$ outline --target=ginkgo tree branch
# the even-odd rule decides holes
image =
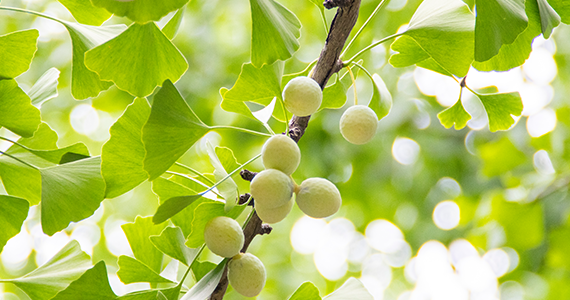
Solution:
[[[324,6],[329,9],[335,7],[339,7],[331,24],[329,32],[323,48],[318,59],[316,66],[311,76],[320,86],[323,90],[332,75],[341,70],[343,66],[343,62],[338,59],[351,32],[356,23],[359,12],[361,0],[328,0],[324,2]],[[255,212],[244,229],[245,243],[242,252],[245,252],[256,235],[269,233],[271,227],[263,224]],[[307,128],[310,116],[300,117],[294,115],[289,124],[289,134],[294,141],[298,142]],[[227,274],[227,265],[222,276],[215,290],[210,296],[209,300],[221,300],[225,293],[228,285]]]

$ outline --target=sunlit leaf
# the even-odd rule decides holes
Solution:
[[[72,222],[76,222],[91,216],[100,205],[104,198],[105,184],[100,171],[100,167],[101,161],[100,157],[93,157],[61,165],[40,169],[41,179],[42,184],[41,191],[41,197],[42,201],[41,210],[41,220],[43,231],[50,236],[59,231],[64,229]]]
[[[25,199],[4,195],[0,195],[0,207],[2,208],[0,211],[0,228],[3,228],[0,232],[0,253],[1,253],[8,240],[20,232],[22,225],[28,214],[29,204]]]
[[[351,81],[346,83],[336,75],[336,81],[332,84],[326,87],[323,91],[323,97],[319,111],[326,108],[333,109],[337,109],[341,107],[346,103],[347,99],[346,93],[348,89],[352,83]]]
[[[15,80],[10,79],[8,80],[0,80],[0,127],[5,127],[15,133],[24,137],[31,137],[41,123],[40,112],[37,108],[33,106],[30,99],[26,93],[20,88]]]
[[[98,26],[110,18],[112,14],[102,8],[96,7],[92,4],[90,0],[58,0],[61,4],[65,6],[73,16],[77,22],[84,24]]]
[[[188,266],[190,265],[198,253],[198,249],[191,249],[185,246],[185,237],[180,227],[166,227],[159,236],[150,236],[151,241],[155,246],[159,250],[164,253]]]
[[[505,173],[522,164],[526,161],[527,157],[522,151],[518,150],[508,138],[505,137],[500,140],[482,145],[479,150],[481,158],[483,161],[483,174],[489,177],[505,174]]]
[[[225,200],[225,211],[227,212],[231,210],[236,204],[239,194],[238,190],[237,185],[231,177],[220,183],[217,187],[218,190]],[[215,181],[218,182],[224,178],[228,175],[228,173],[220,161],[213,146],[207,140],[206,145],[206,150],[211,163],[214,168]]]
[[[145,155],[145,149],[142,140],[142,129],[150,115],[151,110],[150,106],[145,98],[136,98],[133,103],[129,105],[123,114],[110,128],[110,139],[103,145],[101,157],[102,157],[102,175],[105,180],[106,186],[106,198],[113,198],[125,193],[135,187],[148,178],[148,174],[143,168],[143,162]]]
[[[5,280],[14,284],[21,289],[33,300],[41,300],[50,299],[60,291],[64,290],[70,283],[78,279],[91,265],[91,260],[89,256],[82,251],[78,242],[72,239],[68,244],[43,265],[24,276],[20,278]]]
[[[50,68],[41,76],[27,93],[30,98],[33,105],[40,108],[42,104],[47,101],[58,96],[57,86],[60,73],[58,69],[54,68]]]
[[[191,248],[199,248],[204,242],[204,229],[207,222],[211,219],[218,216],[226,216],[236,219],[241,213],[245,209],[246,205],[241,205],[235,206],[230,212],[225,212],[223,202],[210,200],[210,201],[205,202],[196,207],[192,223],[192,232],[187,238],[186,245]]]
[[[169,81],[166,80],[159,92],[155,95],[149,119],[143,128],[143,142],[145,146],[146,154],[144,161],[144,168],[150,176],[150,180],[153,180],[163,173],[195,143],[204,135],[208,132],[209,128],[203,123],[188,105],[179,93],[175,86]]]
[[[276,100],[277,102],[277,97],[275,97],[267,106],[261,109],[256,111],[252,111],[251,114],[258,120],[263,123],[267,124],[273,114],[275,108]]]
[[[183,19],[184,15],[184,8],[180,8],[176,13],[168,22],[162,29],[162,31],[171,41],[175,37],[179,29]]]
[[[548,2],[561,18],[561,21],[566,24],[570,24],[570,1],[564,0],[548,0]]]
[[[319,300],[323,299],[320,296],[318,288],[311,282],[305,282],[300,286],[288,300]]]
[[[233,151],[230,148],[217,146],[215,148],[215,153],[223,167],[226,171],[230,172],[240,167],[242,165],[238,163]]]
[[[82,159],[83,158],[89,157],[89,152],[86,145],[82,143],[78,143],[63,148],[51,150],[29,150],[29,152],[41,158],[54,164],[63,164],[62,160],[71,153],[80,155]]]
[[[548,4],[547,0],[537,0],[539,9],[541,24],[541,29],[544,37],[547,39],[551,36],[552,30],[560,24],[561,18],[552,7]]]
[[[125,255],[121,255],[118,260],[119,270],[117,271],[117,275],[123,283],[128,284],[138,282],[161,283],[173,283],[173,282],[159,275],[159,273],[153,270],[148,266],[142,262],[134,258]]]
[[[199,281],[206,275],[211,271],[216,268],[217,265],[213,263],[208,261],[200,262],[199,261],[195,261],[192,266],[192,273],[193,273],[196,280]]]
[[[190,0],[165,0],[158,2],[151,0],[123,1],[109,0],[91,0],[93,5],[107,9],[110,12],[118,16],[125,16],[136,22],[144,23],[151,21],[158,21],[169,13],[178,9],[185,5]]]
[[[514,203],[505,201],[503,197],[497,196],[492,199],[492,207],[491,218],[499,222],[504,229],[508,245],[520,251],[536,247],[540,245],[544,238],[544,233],[543,210],[539,202],[527,203]]]
[[[202,197],[201,193],[196,195],[182,196],[175,197],[168,199],[158,207],[157,211],[153,217],[153,221],[156,225],[164,222],[170,218],[174,216],[196,201]]]
[[[323,300],[350,300],[354,299],[365,300],[373,300],[374,298],[368,291],[360,281],[353,277],[349,277],[344,284],[332,293],[324,297],[323,296]]]
[[[498,54],[502,45],[513,43],[518,35],[525,30],[528,25],[528,18],[525,12],[525,0],[478,0],[476,3],[475,49],[475,60],[481,62],[489,59]]]
[[[378,74],[374,74],[373,77],[374,82],[373,85],[373,94],[369,106],[376,114],[378,116],[378,120],[380,120],[386,116],[387,116],[391,109],[392,105],[392,98],[391,94],[387,88],[386,85],[382,79]]]
[[[272,0],[250,0],[252,20],[251,62],[258,68],[266,64],[270,65],[279,60],[283,61],[289,59],[299,48],[299,42],[301,23],[293,13],[280,4]]]
[[[442,111],[437,115],[442,125],[446,128],[450,128],[455,125],[455,129],[459,130],[463,128],[467,125],[467,122],[471,119],[471,115],[465,110],[462,103],[460,98],[454,105]]]
[[[2,58],[2,62],[0,65],[0,79],[7,79],[14,78],[27,71],[29,67],[37,49],[37,39],[39,36],[38,30],[34,29],[19,31],[0,36],[0,57]]]
[[[518,92],[512,92],[514,93],[500,94],[489,94],[485,95],[481,94],[476,94],[484,105],[489,121],[489,127],[492,132],[500,130],[508,130],[515,123],[515,119],[512,116],[517,117],[521,115],[523,108],[522,102]]]
[[[113,39],[86,52],[85,57],[85,65],[91,70],[97,73],[102,80],[113,81],[119,88],[128,92],[137,97],[144,97],[150,95],[154,89],[168,79],[175,82],[187,71],[188,64],[181,53],[153,22],[144,25],[133,23],[129,28]],[[112,0],[116,3],[123,3]]]
[[[159,235],[166,226],[166,224],[158,225],[153,224],[151,217],[143,217],[137,216],[134,223],[128,223],[121,226],[126,236],[135,258],[147,266],[153,271],[157,273],[161,273],[163,255],[153,244],[150,239],[150,236]]]
[[[221,261],[215,269],[211,271],[193,286],[180,300],[202,300],[206,298],[213,292],[221,278],[222,277],[225,266],[230,259],[226,258]]]
[[[74,281],[64,290],[59,292],[52,300],[75,300],[79,299],[86,300],[107,300],[116,299],[117,296],[110,287],[106,266],[104,261],[101,261],[92,268],[88,270],[78,279]]]

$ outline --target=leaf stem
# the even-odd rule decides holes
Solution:
[[[269,134],[260,132],[244,128],[231,126],[225,125],[220,125],[216,126],[211,126],[210,129],[215,129],[213,130],[220,129],[228,129],[235,130],[260,136],[270,137],[273,135]]]
[[[190,272],[192,268],[192,267],[195,263],[205,247],[205,243],[204,245],[203,243],[198,252],[188,267],[179,284],[181,287],[182,285],[185,280],[187,276]]]
[[[61,23],[65,22],[64,21],[47,15],[37,12],[25,9],[23,9],[12,7],[0,6],[0,10],[14,11],[17,12],[25,13],[38,16],[45,18]]]
[[[34,169],[39,170],[39,168],[18,158],[12,155],[2,151],[0,151],[1,156],[2,155],[6,155],[6,156],[11,158],[29,167]]]
[[[342,58],[350,48],[354,42],[359,36],[361,33],[366,27],[371,20],[375,17],[378,12],[387,2],[386,0],[382,0],[377,6],[370,16],[368,18],[360,28],[355,35],[350,41],[347,45],[344,50],[341,54],[340,57]]]
[[[260,153],[235,169],[219,181],[215,183],[212,187],[209,188],[205,191],[201,193],[199,193],[199,195],[203,195],[212,190],[229,178],[234,175],[234,174],[245,166],[252,162],[261,156],[261,153]]]
[[[167,174],[170,174],[182,177],[192,181],[200,185],[201,185],[207,189],[211,188],[210,187],[202,182],[185,174],[179,173],[178,172],[166,171]],[[211,192],[213,192],[218,196],[224,198],[220,194],[214,191]],[[212,184],[214,184],[213,182]]]
[[[355,78],[353,73],[350,67],[351,66],[347,66],[347,68],[353,83],[354,97],[354,105],[358,105],[357,93],[356,86]]]
[[[376,42],[375,42],[368,46],[364,48],[347,61],[343,63],[343,67],[351,64],[354,60],[367,51],[387,41],[403,35],[406,32],[401,32],[403,33],[397,33],[384,38]]]
[[[180,163],[177,162],[174,164],[185,169],[196,175],[201,178],[205,180],[212,185],[216,183],[198,171],[190,167]]]

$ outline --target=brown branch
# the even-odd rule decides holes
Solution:
[[[314,71],[312,77],[323,89],[332,75],[342,69],[343,62],[339,60],[340,54],[357,20],[360,6],[361,0],[326,0],[323,5],[329,9],[334,7],[338,7],[337,12],[331,24],[330,30]],[[263,224],[255,211],[252,217],[244,229],[245,243],[242,252],[246,252],[248,247],[256,235],[267,234],[271,232],[271,228],[268,224]],[[293,116],[289,126],[289,134],[294,141],[298,142],[303,135],[308,125],[310,116],[304,117]],[[228,285],[227,272],[227,266],[215,290],[210,296],[209,300],[221,300],[225,293]],[[241,174],[244,180],[251,181],[256,174],[244,169]]]

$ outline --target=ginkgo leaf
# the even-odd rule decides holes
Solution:
[[[0,228],[3,228],[0,232],[0,253],[1,253],[8,240],[20,232],[23,223],[27,217],[29,208],[29,203],[24,199],[6,195],[0,195],[0,207],[3,207],[0,211]]]
[[[0,79],[8,79],[16,77],[28,70],[37,49],[37,39],[39,36],[38,30],[34,29],[19,31],[0,36],[0,57],[2,58],[2,62],[0,65]]]
[[[323,300],[350,300],[354,299],[365,300],[373,300],[374,298],[359,280],[353,277],[349,277],[343,285],[333,292],[327,296],[323,297]]]
[[[224,202],[209,200],[197,206],[192,223],[192,232],[187,238],[186,245],[191,248],[199,248],[204,242],[204,229],[207,222],[211,219],[218,216],[226,216],[236,219],[241,213],[245,209],[246,205],[238,205],[228,212],[224,211]]]
[[[145,97],[151,94],[156,86],[160,86],[166,79],[175,82],[187,71],[188,63],[181,53],[153,22],[142,25],[135,22],[125,31],[113,39],[88,51],[85,55],[85,65],[91,70],[97,73],[102,80],[114,81],[118,88],[126,91],[137,97]]]
[[[204,135],[209,131],[209,127],[204,124],[196,115],[181,96],[176,88],[168,79],[163,85],[159,92],[154,96],[154,100],[149,118],[143,129],[143,142],[145,146],[146,154],[144,161],[144,168],[149,175],[152,181],[163,173],[195,143]]]
[[[50,299],[60,291],[64,290],[69,284],[79,278],[91,265],[91,260],[89,256],[81,250],[79,243],[75,240],[71,240],[68,244],[43,265],[22,277],[14,279],[4,280],[14,284],[21,289],[33,300],[41,300]]]
[[[480,62],[485,61],[498,54],[502,45],[513,43],[518,35],[525,30],[528,25],[528,18],[525,12],[525,0],[478,0],[476,3],[475,49],[475,60]]]
[[[570,1],[550,0],[548,0],[548,2],[561,18],[561,21],[566,24],[570,24]]]
[[[56,68],[51,68],[42,75],[30,89],[27,94],[30,98],[33,105],[40,108],[43,103],[58,96],[57,88],[60,71]]]
[[[72,222],[76,222],[91,216],[100,205],[104,198],[105,184],[100,171],[100,167],[101,161],[100,157],[93,157],[61,165],[40,169],[41,179],[41,197],[42,201],[41,210],[41,220],[43,231],[50,236],[59,231],[65,229]]]
[[[293,13],[280,4],[272,0],[250,0],[252,19],[251,61],[255,66],[259,68],[266,64],[270,65],[279,60],[283,61],[289,59],[299,48],[299,42],[301,23]]]
[[[159,275],[159,273],[152,269],[148,266],[142,262],[134,258],[125,255],[121,255],[118,260],[119,270],[117,271],[117,275],[123,283],[128,284],[138,282],[161,283],[173,283],[172,281],[165,278]]]
[[[84,24],[98,26],[110,18],[113,15],[103,8],[95,7],[90,0],[58,0],[61,4],[65,6],[73,16],[77,22]]]
[[[556,12],[548,3],[547,0],[537,0],[539,9],[541,24],[541,28],[544,38],[548,39],[550,36],[554,28],[560,24],[561,20],[560,16]]]
[[[188,206],[195,202],[203,196],[201,194],[192,195],[173,197],[168,199],[158,207],[157,211],[153,217],[153,221],[156,225],[164,222],[170,218],[174,216],[183,210]]]
[[[185,246],[185,237],[180,227],[166,227],[159,236],[151,236],[150,239],[151,241],[157,249],[173,258],[174,258],[181,262],[187,266],[189,266],[199,252],[199,249],[191,249]]]
[[[104,8],[115,15],[123,17],[125,16],[134,21],[140,23],[146,23],[150,21],[158,21],[169,13],[178,9],[185,5],[190,0],[163,0],[159,2],[152,0],[122,1],[110,0],[90,0],[95,6]]]
[[[168,22],[162,29],[162,31],[171,41],[175,37],[179,29],[183,19],[184,15],[184,7],[180,9],[176,12],[176,13]]]
[[[237,185],[233,179],[230,177],[223,181],[216,187],[225,200],[225,211],[227,212],[231,210],[236,204],[239,194],[238,190]],[[228,173],[220,161],[213,146],[207,140],[206,145],[206,149],[210,162],[214,168],[214,175],[216,182],[220,181],[228,175]]]
[[[110,138],[103,146],[101,155],[102,159],[102,175],[105,180],[106,186],[106,198],[113,198],[123,194],[128,191],[137,186],[148,178],[148,174],[143,168],[143,162],[145,155],[145,149],[142,140],[142,129],[150,115],[151,108],[148,102],[145,98],[136,98],[133,103],[129,105],[123,114],[110,128]]]
[[[201,279],[211,271],[216,268],[217,265],[211,262],[207,261],[199,262],[201,261],[195,261],[192,265],[192,272],[197,281],[201,280]]]
[[[455,129],[459,130],[463,128],[467,125],[467,122],[471,119],[471,115],[465,110],[460,99],[454,104],[454,105],[442,111],[437,115],[442,125],[446,128],[450,128],[455,125]]]
[[[379,120],[380,120],[389,114],[392,106],[392,98],[391,94],[387,88],[386,85],[382,79],[378,74],[373,74],[373,94],[369,106],[376,114]]]
[[[211,271],[194,285],[180,300],[202,300],[208,297],[214,291],[224,272],[225,267],[229,259],[225,258],[218,264],[216,268]]]
[[[0,127],[5,127],[15,133],[23,137],[31,137],[41,123],[40,112],[37,108],[33,106],[30,99],[26,93],[20,88],[15,80],[10,79],[8,80],[0,80]]]
[[[515,123],[515,119],[512,117],[517,117],[521,115],[523,107],[519,92],[512,92],[514,93],[498,94],[476,94],[484,105],[489,121],[489,129],[493,132],[500,130],[508,130]]]
[[[100,261],[92,268],[83,273],[80,278],[72,282],[65,290],[61,291],[53,298],[50,300],[75,300],[79,299],[86,300],[112,300],[117,298],[117,296],[113,291],[109,283],[109,281],[106,266],[104,261]]]
[[[323,299],[320,296],[318,288],[311,282],[306,282],[297,288],[297,289],[294,293],[288,300],[319,300]]]
[[[166,226],[167,224],[156,225],[152,221],[152,217],[143,217],[137,216],[134,223],[126,223],[121,226],[126,236],[135,258],[145,265],[157,274],[161,272],[163,255],[153,244],[150,239],[150,236],[159,235]]]

